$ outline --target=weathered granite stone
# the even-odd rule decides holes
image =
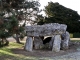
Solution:
[[[33,45],[33,41],[31,37],[28,36],[32,36],[34,37],[34,48],[37,49],[41,48],[43,44],[42,45],[42,41],[40,37],[44,36],[42,37],[46,36],[51,36],[56,35],[54,37],[49,44],[50,46],[51,48],[52,46],[52,51],[59,52],[60,50],[60,46],[61,40],[60,35],[64,33],[65,33],[67,26],[68,25],[55,23],[49,23],[51,24],[40,25],[26,26],[25,29],[26,33],[28,37],[27,40],[25,47],[26,50],[31,51],[32,51]],[[53,42],[54,39],[54,44]],[[42,39],[43,39],[44,38],[42,38]]]
[[[26,33],[27,31],[27,36],[49,36],[57,34],[61,34],[65,32],[67,27],[68,26],[64,24],[52,23],[51,24],[39,25],[27,26],[25,28]]]
[[[24,49],[28,51],[32,51],[33,47],[33,41],[32,37],[27,37],[26,43],[25,44],[25,48]]]
[[[59,52],[60,51],[60,47],[61,41],[60,35],[55,35],[54,37],[54,41],[52,51]]]
[[[61,49],[68,49],[69,47],[70,36],[69,32],[66,31],[66,32],[61,35],[62,39],[61,45]]]
[[[43,46],[43,42],[41,38],[39,37],[34,37],[34,49],[41,49]]]
[[[54,41],[54,36],[52,36],[51,41],[49,43],[49,48],[51,48],[52,49]]]

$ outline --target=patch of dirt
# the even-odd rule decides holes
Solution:
[[[12,52],[16,54],[19,54],[27,56],[40,57],[51,57],[64,55],[71,53],[77,52],[77,49],[80,45],[80,43],[78,43],[72,42],[68,50],[60,50],[60,52],[52,52],[52,51],[48,49],[36,50],[32,49],[34,50],[31,52],[26,51],[22,48],[12,49]]]

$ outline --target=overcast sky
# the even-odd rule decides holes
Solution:
[[[39,1],[41,5],[40,9],[41,7],[43,10],[44,6],[46,6],[47,5],[49,1],[57,2],[64,6],[73,10],[77,11],[80,16],[80,6],[79,8],[80,4],[80,0],[41,0]]]

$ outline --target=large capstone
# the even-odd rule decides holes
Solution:
[[[65,32],[67,27],[68,26],[64,24],[52,23],[51,24],[39,25],[27,26],[25,28],[26,33],[27,31],[27,36],[49,36],[57,34],[61,34]]]

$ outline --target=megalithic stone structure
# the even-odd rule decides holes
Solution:
[[[61,42],[60,38],[59,38],[60,36],[62,34],[66,32],[67,26],[68,25],[55,23],[51,23],[49,24],[39,25],[27,26],[25,27],[25,31],[28,37],[26,41],[29,40],[31,40],[31,43],[30,42],[25,44],[26,49],[24,50],[32,51],[33,48],[31,46],[33,45],[31,37],[38,37],[36,38],[33,40],[35,41],[35,39],[37,39],[38,40],[37,38],[43,36],[43,37],[47,36],[51,36],[51,38],[54,34],[56,36],[54,41],[55,41],[57,41],[55,40],[59,41],[60,39]],[[55,51],[57,49],[53,49],[55,48],[56,48],[60,49],[57,47],[60,47],[56,45],[58,44],[55,44],[55,42],[52,43],[54,44],[51,46],[55,47],[53,48],[51,48]],[[35,48],[36,47],[38,43],[40,46],[40,42],[37,42],[37,44],[35,44]],[[30,43],[31,45],[30,48],[26,48],[29,47]],[[38,45],[37,49],[39,47]],[[57,46],[53,46],[54,45],[55,45]],[[40,40],[41,40],[40,38],[39,41]],[[58,39],[59,39],[59,40],[56,40]],[[29,39],[29,37],[30,37],[30,38]],[[60,43],[59,42],[59,44],[60,44]],[[57,51],[58,51],[59,50],[57,50]],[[57,37],[58,37],[58,38],[57,38]]]

